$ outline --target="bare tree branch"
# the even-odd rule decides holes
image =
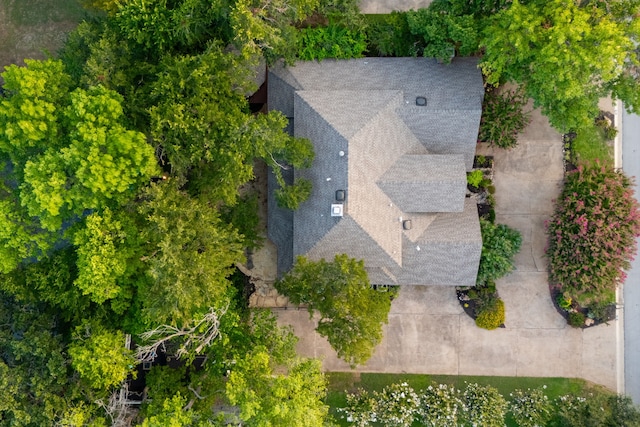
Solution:
[[[167,342],[180,337],[184,340],[174,356],[179,359],[183,355],[188,354],[191,349],[197,354],[210,345],[213,340],[219,335],[219,317],[225,314],[228,307],[225,307],[218,315],[213,308],[201,319],[196,322],[193,327],[180,329],[170,325],[162,325],[152,330],[143,333],[140,336],[143,342],[148,342],[148,344],[137,346],[135,358],[138,363],[149,362],[153,361],[157,355],[157,351],[160,347],[164,347]],[[203,332],[199,332],[204,328]]]

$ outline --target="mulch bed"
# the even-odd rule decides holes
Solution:
[[[604,319],[594,318],[593,324],[589,325],[583,324],[580,329],[584,329],[603,324],[605,324],[616,319],[616,304],[611,304],[606,307]],[[567,322],[569,325],[569,317],[570,313],[558,305],[558,300],[562,293],[558,287],[553,285],[549,284],[549,290],[552,301],[556,310]],[[588,308],[584,308],[574,305],[573,308],[583,314],[587,319],[589,312]]]
[[[461,306],[466,314],[475,321],[477,314],[476,316],[478,301],[474,299],[467,299],[467,294],[469,290],[456,289],[457,298]],[[507,328],[503,323],[499,328]],[[499,297],[496,292],[496,296]]]

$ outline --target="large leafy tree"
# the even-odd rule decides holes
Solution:
[[[320,334],[326,337],[339,356],[353,365],[364,363],[370,358],[375,347],[382,338],[382,325],[386,323],[391,304],[389,294],[376,291],[371,288],[363,262],[350,258],[346,254],[335,255],[333,262],[322,260],[315,262],[299,256],[291,271],[281,280],[275,283],[277,290],[286,296],[295,304],[307,305],[311,315],[315,310],[321,315],[317,329]]]
[[[246,421],[248,426],[287,425],[294,425],[307,427],[324,426],[328,413],[328,406],[323,403],[322,399],[326,393],[326,381],[321,371],[321,363],[317,360],[302,360],[289,363],[287,375],[276,374],[270,362],[270,357],[265,348],[258,347],[245,357],[230,374],[226,387],[226,394],[230,402],[240,408],[240,418]]]
[[[143,258],[150,280],[140,289],[143,315],[149,324],[160,323],[183,324],[209,308],[224,305],[230,284],[226,277],[231,275],[234,263],[242,261],[244,257],[239,236],[235,230],[221,221],[216,211],[207,203],[190,197],[178,189],[173,180],[152,185],[142,196],[146,199],[139,207],[139,211],[147,220],[142,229],[142,239],[149,244],[148,252]]]
[[[616,7],[615,11],[607,11],[605,6],[610,2],[587,2],[583,7],[572,0],[532,1],[522,5],[518,0],[514,0],[510,7],[496,14],[485,29],[481,44],[486,52],[480,65],[490,84],[498,84],[504,81],[514,81],[523,85],[526,93],[550,120],[553,126],[561,130],[576,129],[590,125],[597,112],[597,105],[599,98],[611,93],[619,97],[632,109],[639,109],[637,77],[632,72],[639,62],[635,45],[640,29],[640,22],[633,18],[640,10],[640,2],[623,2],[627,7]]]

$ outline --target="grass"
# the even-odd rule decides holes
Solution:
[[[603,166],[613,167],[614,162],[613,155],[613,146],[605,141],[604,133],[602,129],[595,126],[590,126],[576,132],[576,137],[572,143],[572,162],[577,165],[580,164],[590,164],[599,161]]]
[[[68,32],[72,31],[86,15],[78,0],[0,0],[0,21],[2,29],[0,33],[0,72],[6,66],[12,64],[22,65],[25,58],[42,59],[55,55],[56,51],[62,46]]]
[[[464,389],[467,383],[474,383],[493,386],[508,400],[510,393],[517,389],[536,388],[546,386],[545,394],[551,399],[567,394],[579,395],[595,387],[581,379],[559,378],[505,377],[471,376],[453,376],[410,374],[386,374],[364,373],[334,372],[326,374],[330,385],[326,401],[330,408],[331,413],[335,418],[339,425],[344,426],[350,425],[340,418],[336,408],[344,407],[346,403],[346,392],[354,392],[359,388],[371,391],[380,391],[387,385],[400,382],[407,382],[414,390],[418,391],[427,387],[433,382],[452,385],[459,389]],[[507,426],[513,425],[512,421],[507,419]]]
[[[21,0],[1,0],[0,4],[7,9],[7,15],[13,24],[19,26],[32,26],[58,22],[73,21],[79,21],[85,16],[85,11],[77,0],[31,0],[27,1]]]

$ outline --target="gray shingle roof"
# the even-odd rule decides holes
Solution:
[[[345,253],[352,257],[364,260],[373,283],[402,284],[468,284],[475,281],[481,246],[476,208],[465,203],[466,171],[473,162],[483,91],[481,77],[474,59],[456,59],[452,65],[442,65],[426,58],[368,58],[363,60],[304,62],[289,68],[277,67],[269,73],[269,108],[279,110],[295,120],[294,135],[311,139],[317,155],[311,169],[295,171],[295,176],[311,180],[313,188],[310,198],[293,214],[279,214],[272,196],[269,201],[269,236],[279,248],[279,274],[285,271],[296,255],[305,255],[312,259],[332,259],[336,253]],[[331,204],[336,203],[336,190],[346,190],[342,217],[331,217]],[[415,96],[427,97],[427,106],[415,106]],[[412,229],[403,231],[402,219],[412,219]],[[270,180],[270,194],[276,184]],[[454,227],[449,233],[439,230]]]
[[[403,212],[462,212],[463,208],[466,190],[466,173],[462,155],[421,155],[411,154],[402,156],[379,178],[378,185]]]

